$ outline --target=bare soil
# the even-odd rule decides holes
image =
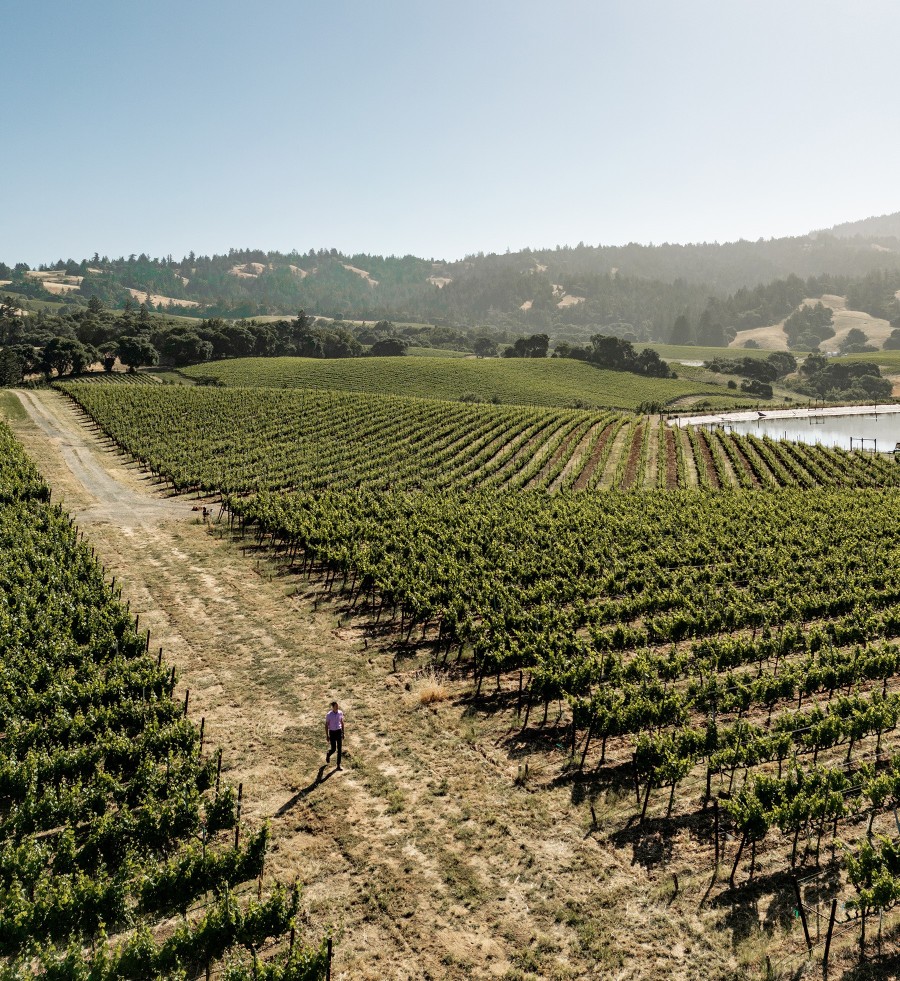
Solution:
[[[568,480],[576,469],[587,463],[585,456],[591,446],[599,437],[605,424],[601,422],[593,425],[586,431],[573,452],[565,466],[548,490],[554,493]]]
[[[634,430],[629,450],[624,474],[621,485],[622,489],[629,489],[634,485],[638,472],[638,465],[640,461],[643,443],[644,429],[644,423],[637,425]]]
[[[576,480],[574,486],[575,490],[582,490],[587,486],[602,456],[607,443],[610,438],[614,423],[607,423],[604,428],[599,438],[595,444],[588,460],[579,476]]]
[[[715,468],[711,451],[701,432],[698,436],[698,443],[701,460],[695,460],[697,467],[703,466],[708,478],[711,488],[718,489],[721,485],[718,474]]]
[[[517,721],[515,678],[477,700],[461,671],[427,668],[424,650],[399,646],[395,634],[379,633],[367,611],[351,615],[340,598],[323,600],[320,582],[280,568],[256,551],[253,540],[234,541],[225,523],[203,520],[195,501],[164,496],[158,485],[81,423],[65,399],[52,391],[17,393],[26,414],[8,410],[9,422],[65,507],[72,512],[152,637],[178,671],[177,698],[190,688],[191,716],[206,719],[207,745],[223,747],[228,779],[243,783],[247,817],[254,823],[269,820],[273,839],[266,875],[303,882],[307,928],[316,937],[329,926],[336,929],[335,979],[594,978],[679,979],[760,977],[766,948],[779,943],[785,917],[757,904],[753,894],[704,902],[711,859],[708,835],[694,821],[623,828],[620,790],[604,789],[567,771],[565,719],[552,707],[547,723],[534,716],[523,734]],[[339,698],[348,720],[344,771],[325,765],[324,715],[332,698]],[[675,870],[684,877],[676,897],[671,876]]]
[[[677,488],[678,479],[677,456],[677,451],[675,443],[676,437],[674,430],[666,425],[665,430],[666,462],[666,485],[667,489],[672,489]]]

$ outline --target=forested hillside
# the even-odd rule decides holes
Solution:
[[[897,243],[900,238],[900,212],[867,219],[839,224],[830,229],[831,234],[843,238],[859,236],[896,251]]]
[[[757,295],[760,286],[797,279],[790,300],[796,306],[808,281],[821,292],[843,294],[873,280],[883,288],[872,315],[885,316],[887,302],[900,287],[900,213],[852,223],[798,237],[725,243],[558,247],[497,254],[476,254],[451,262],[411,256],[346,255],[333,248],[287,253],[233,248],[227,254],[151,257],[145,254],[114,258],[96,254],[88,260],[60,259],[32,270],[24,263],[0,264],[0,286],[19,298],[82,304],[93,295],[114,309],[130,301],[194,316],[240,318],[290,314],[301,308],[319,316],[539,329],[573,333],[584,327],[625,327],[640,340],[668,340],[680,314],[697,326],[712,297],[726,307],[712,311],[760,323],[766,318],[787,316],[791,308]]]

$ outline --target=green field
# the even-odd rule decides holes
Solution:
[[[860,362],[877,364],[884,374],[895,374],[900,373],[900,350],[882,350],[877,352],[839,357],[832,360],[843,363]]]
[[[100,385],[145,385],[160,384],[162,380],[158,374],[145,372],[130,372],[118,371],[114,372],[94,371],[71,377],[72,380],[87,384]],[[181,378],[181,384],[186,384],[185,380]]]
[[[624,372],[604,371],[583,362],[566,359],[480,359],[439,357],[342,359],[332,360],[282,357],[267,359],[235,359],[194,366],[183,370],[188,377],[214,377],[229,386],[322,389],[378,394],[406,395],[455,401],[489,401],[498,403],[560,407],[634,409],[646,402],[665,404],[690,396],[728,396],[728,388],[677,379],[655,379]],[[741,404],[741,398],[732,397],[733,404]]]
[[[23,419],[28,416],[18,398],[10,391],[0,390],[0,418],[13,419]]]
[[[719,358],[736,358],[747,357],[765,359],[772,351],[737,348],[690,346],[683,346],[654,343],[633,345],[639,350],[648,347],[654,350],[665,360],[672,362],[707,361]],[[842,356],[828,360],[843,362],[861,362],[878,364],[886,373],[900,373],[900,350],[880,350],[872,353]],[[801,361],[809,352],[790,351]],[[673,364],[676,373],[683,374],[678,365]]]
[[[451,350],[440,348],[409,346],[406,351],[406,355],[416,357],[455,358],[473,358],[472,352]]]
[[[0,297],[9,296],[19,303],[22,309],[31,313],[41,311],[54,316],[59,314],[61,309],[67,305],[66,299],[62,297],[55,299],[39,299],[30,297],[10,287],[0,287]],[[69,306],[78,305],[70,301]]]
[[[639,343],[634,345],[636,349],[640,350],[648,347],[654,350],[666,361],[706,361],[718,358],[735,358],[747,356],[762,359],[766,358],[772,351],[762,350],[725,347],[712,347],[688,345],[676,345],[657,343]]]

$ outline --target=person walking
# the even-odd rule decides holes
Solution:
[[[342,744],[344,733],[344,714],[337,701],[332,701],[331,706],[331,711],[327,713],[325,720],[326,738],[329,742],[330,748],[326,755],[326,763],[330,762],[331,755],[337,752],[337,770],[342,770],[341,762],[342,758]]]

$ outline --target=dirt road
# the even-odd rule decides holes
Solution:
[[[468,685],[449,686],[447,700],[424,708],[408,664],[395,671],[391,651],[366,637],[363,621],[344,624],[338,606],[316,601],[316,590],[297,575],[277,575],[269,561],[242,552],[219,525],[203,523],[189,500],[166,498],[150,479],[86,428],[61,395],[44,391],[18,393],[27,416],[9,422],[63,504],[73,513],[111,575],[123,583],[125,595],[179,674],[177,698],[190,688],[192,718],[206,718],[207,745],[222,746],[229,779],[243,782],[248,818],[271,823],[273,843],[266,874],[303,881],[309,929],[318,936],[327,925],[336,928],[335,978],[360,979],[606,977],[653,979],[712,977],[737,963],[725,934],[714,951],[695,907],[668,907],[668,895],[628,850],[610,848],[601,835],[587,832],[587,804],[575,801],[570,784],[534,793],[515,784],[519,765],[500,741],[513,722],[509,712],[490,717],[467,707]],[[335,696],[346,710],[348,756],[343,773],[324,768],[324,713]]]

